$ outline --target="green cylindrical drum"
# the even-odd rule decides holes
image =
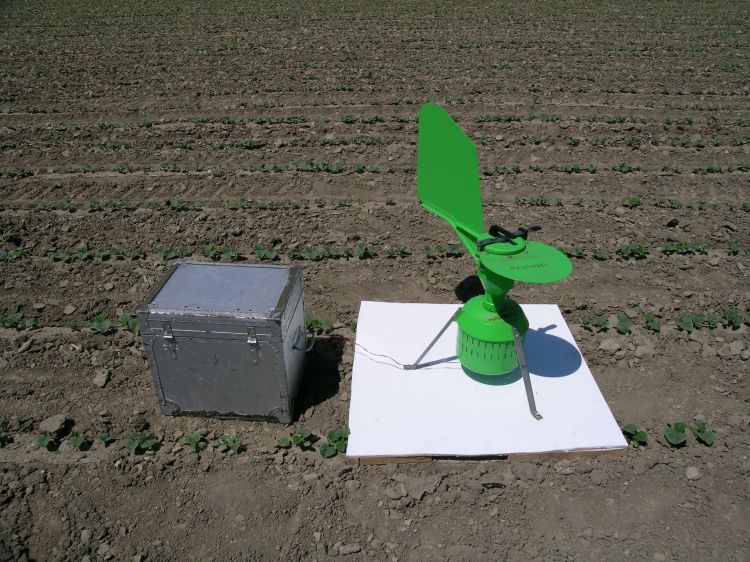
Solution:
[[[510,299],[505,299],[502,303],[500,314],[485,305],[485,296],[476,296],[467,302],[456,319],[459,329],[457,341],[457,355],[463,367],[479,375],[504,375],[514,370],[519,365],[514,343],[513,326],[517,329],[523,338],[528,330],[529,324],[520,306]]]

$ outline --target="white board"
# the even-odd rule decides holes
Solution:
[[[349,419],[350,434],[347,455],[352,457],[383,456],[481,456],[623,449],[627,444],[582,355],[557,305],[521,305],[531,325],[524,345],[537,407],[544,419],[536,421],[530,413],[522,379],[518,369],[504,376],[482,377],[465,373],[456,357],[457,326],[454,321],[423,361],[430,365],[416,370],[403,370],[402,365],[414,362],[459,305],[392,303],[362,301],[358,317]]]

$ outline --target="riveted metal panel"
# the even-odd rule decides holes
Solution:
[[[305,332],[304,305],[301,268],[295,266],[241,265],[179,260],[172,265],[138,310],[137,314],[146,353],[162,411],[168,415],[187,414],[226,417],[270,418],[290,424],[294,415],[293,405],[304,365]]]

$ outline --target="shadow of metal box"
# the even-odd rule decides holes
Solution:
[[[179,260],[173,264],[136,312],[151,372],[162,412],[168,415],[186,414],[221,417],[271,418],[283,423],[292,423],[294,403],[303,371],[306,341],[302,270],[297,266],[228,264]]]

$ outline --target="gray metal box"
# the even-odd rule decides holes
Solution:
[[[181,260],[174,263],[138,309],[137,316],[161,410],[166,415],[189,414],[224,417],[274,418],[283,423],[292,423],[294,403],[303,370],[306,342],[306,331],[301,267],[294,266],[250,265],[227,264]]]

